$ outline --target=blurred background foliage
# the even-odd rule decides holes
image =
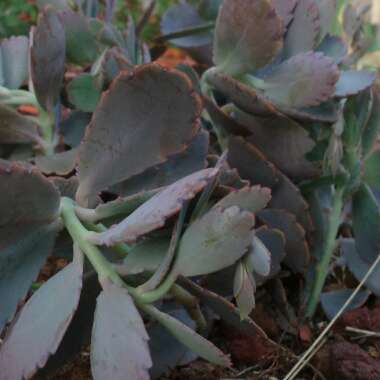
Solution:
[[[93,16],[97,16],[101,18],[104,13],[105,4],[105,0],[0,0],[0,39],[14,35],[21,35],[27,33],[31,25],[35,24],[37,20],[37,4],[47,4],[50,2],[70,1],[75,7],[75,4],[82,4],[82,7],[85,11],[96,14],[87,14]],[[125,29],[130,16],[136,23],[141,18],[153,2],[155,3],[154,10],[150,16],[141,33],[140,38],[146,42],[153,42],[156,37],[160,34],[160,20],[162,15],[172,4],[180,2],[182,0],[116,0],[115,12],[114,14],[113,23],[121,29]],[[372,9],[366,14],[367,22],[364,26],[362,33],[366,38],[362,41],[368,41],[365,50],[367,53],[359,62],[359,67],[380,67],[380,0],[336,0],[338,6],[343,12],[344,6],[348,3],[354,3]],[[342,23],[337,23],[335,33],[341,36]],[[196,4],[203,0],[186,0],[190,3]]]

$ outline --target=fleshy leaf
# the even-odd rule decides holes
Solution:
[[[250,143],[245,141],[241,138],[230,138],[229,145],[228,159],[230,166],[237,169],[243,179],[248,179],[252,185],[260,184],[271,188],[272,192],[272,197],[269,203],[269,208],[278,208],[287,210],[296,216],[298,221],[307,232],[313,229],[312,224],[308,210],[308,206],[297,187],[283,174],[272,164],[268,161],[264,155]]]
[[[234,279],[234,296],[238,307],[240,312],[241,319],[247,318],[253,309],[255,305],[255,295],[256,285],[254,277],[249,268],[245,265],[244,260],[238,262],[236,267]]]
[[[336,0],[314,0],[318,7],[319,13],[320,28],[319,35],[319,40],[323,40],[327,34],[332,32],[333,23],[337,16],[337,9]]]
[[[86,126],[90,123],[91,118],[91,114],[78,111],[72,111],[61,123],[60,127],[60,131],[64,138],[65,143],[73,148],[78,146],[82,140],[84,135]]]
[[[348,50],[346,45],[343,39],[337,36],[330,35],[326,35],[324,38],[315,50],[317,52],[321,52],[326,56],[331,58],[337,64],[341,63],[347,54]]]
[[[340,77],[336,84],[335,97],[345,97],[354,95],[366,89],[372,85],[376,79],[376,74],[368,71],[360,70],[362,71],[354,70],[350,70],[346,71],[341,71]]]
[[[248,179],[253,184],[260,184],[272,188],[279,180],[276,169],[273,164],[266,160],[262,153],[256,149],[253,145],[240,138],[232,138],[229,140],[228,153],[228,162],[232,168],[236,168],[243,179]]]
[[[366,274],[370,268],[371,264],[363,260],[356,250],[355,243],[355,239],[343,239],[341,245],[344,257],[347,263],[348,267],[358,281],[361,281]],[[373,292],[376,296],[380,297],[380,266],[377,266],[368,279],[365,284],[366,287]]]
[[[312,51],[317,41],[320,30],[320,17],[318,5],[316,4],[314,0],[300,0],[297,5],[294,13],[293,20],[289,27],[285,38],[284,47],[284,53],[286,58],[289,58],[303,52]]]
[[[269,275],[265,278],[272,278],[280,272],[281,268],[281,264],[285,257],[286,257],[285,246],[286,239],[284,233],[277,229],[270,229],[266,226],[263,226],[255,231],[255,235],[261,240],[269,251],[271,259],[270,262],[271,266]],[[264,279],[260,276],[256,281],[260,284]]]
[[[311,218],[308,204],[302,195],[298,187],[284,175],[280,172],[277,173],[280,179],[277,185],[272,188],[272,197],[269,203],[268,207],[271,208],[284,209],[293,214],[306,232],[312,232],[314,228]]]
[[[256,70],[268,64],[279,51],[282,47],[282,39],[284,30],[282,22],[278,16],[269,0],[224,0],[220,9],[215,30],[214,47],[214,63],[226,73],[233,76]]]
[[[153,379],[157,379],[161,376],[168,373],[177,366],[188,364],[190,357],[190,361],[194,360],[197,356],[184,345],[175,338],[170,332],[157,322],[153,322],[148,325],[147,330],[150,338],[149,345],[153,363],[150,373]],[[190,328],[194,330],[196,326],[194,321],[189,316],[184,308],[179,308],[171,304],[168,305],[164,304],[162,309],[173,317],[179,320]]]
[[[370,186],[375,188],[376,189],[380,190],[380,149],[376,151],[369,155],[364,164],[364,174],[363,178],[366,183]]]
[[[277,13],[281,18],[283,22],[286,28],[293,19],[295,8],[299,0],[272,0],[273,5]]]
[[[198,298],[215,313],[221,317],[223,321],[232,326],[241,333],[253,336],[259,334],[263,337],[266,338],[265,334],[257,324],[251,319],[249,317],[244,320],[241,320],[239,310],[225,298],[207,289],[202,288],[194,282],[181,276],[180,279],[180,283],[190,292]]]
[[[240,209],[249,211],[254,214],[260,211],[266,207],[271,198],[271,193],[270,189],[258,185],[251,187],[246,187],[236,191],[234,191],[229,194],[216,204],[214,207],[219,207],[225,209],[232,206],[238,206]]]
[[[194,198],[196,194],[206,186],[209,180],[216,176],[219,170],[210,168],[199,171],[176,182],[157,194],[148,201],[138,208],[129,216],[120,223],[112,227],[107,231],[103,233],[93,233],[88,239],[98,245],[104,244],[109,246],[119,242],[128,242],[136,240],[136,238],[163,226],[166,220],[180,211],[185,201]]]
[[[257,236],[253,236],[252,243],[249,251],[243,260],[252,273],[253,271],[261,276],[265,277],[269,275],[271,271],[271,254],[267,248]]]
[[[132,177],[128,180],[114,186],[113,190],[122,196],[125,196],[170,185],[178,180],[195,172],[204,169],[207,165],[207,157],[209,145],[209,133],[201,128],[198,133],[191,142],[188,148],[183,152],[172,156],[164,163],[148,169],[142,173]]]
[[[66,54],[67,58],[70,62],[82,65],[88,64],[94,62],[96,58],[100,55],[102,47],[97,38],[97,33],[101,26],[98,20],[89,19],[82,14],[69,10],[60,12],[59,16],[64,27],[64,33],[66,41]]]
[[[60,88],[63,80],[65,66],[65,35],[63,26],[56,12],[51,8],[47,8],[41,15],[34,33],[33,42],[31,49],[31,74],[34,88],[39,104],[48,111],[52,111],[57,101],[60,92]]]
[[[170,240],[167,238],[153,238],[151,239],[146,239],[140,243],[133,247],[133,248],[123,261],[123,265],[121,268],[123,274],[138,274],[146,271],[149,272],[154,272],[159,266],[163,260],[169,248],[170,244]]]
[[[0,160],[0,192],[2,196],[0,200],[0,283],[0,331],[4,325],[13,315],[20,299],[25,296],[32,282],[36,277],[46,258],[53,248],[56,232],[60,197],[58,192],[50,182],[31,166],[26,164],[11,163]]]
[[[149,380],[149,373],[148,371],[152,364],[148,346],[148,342],[149,338],[145,329],[144,323],[131,298],[125,289],[120,288],[108,283],[105,288],[98,297],[92,334],[91,353],[91,368],[93,376],[95,380],[111,379],[119,380],[130,379]]]
[[[333,319],[340,310],[347,300],[352,294],[354,290],[352,289],[338,289],[340,290],[335,290],[321,294],[321,304],[324,312],[329,320]],[[370,292],[366,290],[361,290],[354,298],[351,302],[346,308],[345,311],[348,311],[356,309],[362,306],[367,300],[370,294]]]
[[[251,243],[254,224],[254,216],[250,213],[246,211],[241,211],[237,206],[233,206],[224,210],[220,208],[214,208],[195,221],[188,227],[181,240],[178,248],[177,259],[174,264],[173,270],[178,273],[188,277],[206,274],[218,271],[233,264],[246,253]]]
[[[317,106],[311,107],[305,107],[297,109],[286,107],[280,105],[278,106],[279,110],[288,116],[301,121],[307,121],[329,123],[333,123],[337,121],[339,116],[339,109],[337,104],[332,101],[328,101]]]
[[[287,254],[283,262],[296,272],[304,273],[307,269],[310,258],[309,248],[305,240],[305,231],[297,222],[294,216],[284,210],[272,209],[265,209],[260,212],[258,216],[271,228],[278,229],[283,232],[286,238],[285,249]]]
[[[284,173],[294,179],[304,179],[313,177],[319,172],[317,166],[306,158],[305,155],[312,150],[315,144],[313,140],[310,138],[308,133],[301,125],[290,119],[285,117],[254,117],[235,108],[233,111],[233,115],[236,121],[241,124],[246,126],[250,130],[252,135],[247,139],[257,148],[273,163]]]
[[[262,115],[279,114],[274,105],[270,101],[266,99],[252,87],[247,85],[232,77],[216,70],[207,71],[207,82],[213,87],[220,92],[241,109],[248,113]]]
[[[2,41],[0,45],[0,85],[4,86],[10,89],[18,89],[28,77],[28,61],[29,41],[27,37],[23,36],[18,36],[16,37],[11,37]]]
[[[265,82],[264,94],[273,101],[287,107],[293,107],[297,108],[315,106],[329,99],[334,95],[335,89],[335,85],[339,77],[339,72],[335,63],[329,58],[320,53],[308,52],[301,53],[276,66],[270,75],[264,78]]]
[[[0,353],[1,378],[5,380],[21,380],[29,378],[35,373],[38,368],[42,368],[47,361],[48,357],[56,351],[63,337],[77,307],[82,286],[83,259],[80,252],[76,260],[47,281],[39,290],[35,292],[22,309],[15,323],[10,330],[1,348]]]
[[[161,324],[182,343],[203,358],[214,364],[216,364],[225,367],[229,367],[231,364],[229,357],[227,356],[209,341],[178,320],[167,314],[160,311],[151,305],[143,307],[142,309],[148,313]]]
[[[36,124],[31,120],[24,116],[20,114],[12,108],[2,104],[0,104],[0,138],[1,144],[22,144],[36,142],[40,142]]]
[[[67,87],[68,96],[69,100],[75,107],[77,109],[84,112],[93,112],[96,108],[96,106],[100,98],[101,92],[96,86],[95,79],[91,74],[85,73],[77,76],[72,80],[70,82]]]
[[[205,23],[205,21],[200,16],[197,10],[190,4],[186,2],[184,2],[171,6],[163,15],[161,21],[161,31],[163,35],[173,33],[188,28],[192,28]],[[189,36],[171,39],[170,42],[177,46],[185,48],[189,48],[203,46],[212,43],[212,34],[207,31],[203,33],[199,33]]]
[[[378,257],[380,250],[380,208],[375,197],[369,188],[365,185],[361,185],[358,191],[354,194],[352,203],[353,221],[353,226],[355,238],[356,249],[358,254],[364,262],[371,263]]]
[[[80,186],[76,198],[82,203],[86,203],[89,196],[114,184],[142,172],[148,168],[166,161],[169,156],[183,151],[195,135],[199,127],[199,117],[201,109],[200,99],[193,89],[190,81],[185,75],[178,71],[168,71],[156,65],[151,64],[142,66],[132,74],[122,73],[114,81],[108,93],[104,94],[94,114],[79,152],[79,170]],[[125,96],[133,92],[133,96]]]
[[[75,167],[76,161],[77,151],[76,149],[72,149],[67,151],[46,156],[37,156],[35,159],[35,164],[43,173],[48,174],[66,175],[73,171]]]

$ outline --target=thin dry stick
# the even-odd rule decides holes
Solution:
[[[376,268],[380,261],[380,254],[372,265],[355,290],[352,294],[347,300],[336,315],[330,322],[319,336],[312,345],[303,355],[283,380],[293,380],[297,374],[301,371],[314,355],[317,351],[316,349],[335,323],[338,319],[343,313],[347,307],[352,301]]]
[[[360,338],[363,337],[372,337],[379,338],[380,336],[380,332],[377,332],[361,329],[348,326],[345,329],[346,331],[356,333],[361,335]]]

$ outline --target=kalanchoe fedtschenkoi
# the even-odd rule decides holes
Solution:
[[[200,130],[201,101],[190,80],[179,71],[165,69],[151,63],[119,74],[97,105],[80,145],[63,152],[35,158],[36,167],[2,161],[1,183],[7,196],[3,198],[5,214],[1,214],[1,243],[8,255],[2,261],[0,286],[4,296],[0,307],[2,328],[13,317],[18,304],[25,295],[49,254],[71,240],[72,250],[66,248],[73,261],[36,290],[18,314],[16,323],[8,328],[6,337],[0,349],[1,379],[28,379],[47,363],[61,344],[66,345],[65,334],[75,328],[77,318],[83,318],[81,288],[88,295],[88,276],[93,270],[98,275],[103,291],[92,291],[92,298],[98,295],[94,318],[87,310],[86,319],[93,320],[91,352],[92,372],[95,379],[100,379],[117,369],[122,378],[148,378],[152,362],[149,350],[149,337],[139,312],[143,312],[196,354],[218,365],[230,366],[229,357],[196,331],[194,326],[205,326],[203,311],[191,291],[184,290],[179,283],[181,279],[218,272],[249,254],[259,238],[254,237],[256,213],[265,208],[270,199],[270,190],[261,187],[245,188],[233,195],[229,186],[223,190],[227,197],[213,194],[229,169],[223,165],[206,168],[209,139],[207,130]],[[261,332],[240,304],[238,308],[208,292],[207,298],[217,300],[216,313],[221,306],[222,317],[239,326],[241,315],[253,331]],[[136,193],[112,202],[100,203],[98,195],[138,176],[148,177],[135,183]],[[196,322],[190,327],[152,304],[167,295],[177,302],[177,310],[188,313]],[[155,242],[157,229],[165,243],[156,253],[156,244],[146,250],[148,260],[143,254],[135,255],[149,240]],[[159,181],[161,188],[147,188],[174,166],[177,174]],[[33,355],[25,355],[29,342],[35,342],[37,334],[43,330],[45,335],[39,338]],[[32,323],[45,301],[48,305],[37,327]],[[250,259],[250,271],[258,266],[258,272],[263,275],[261,259]],[[87,257],[94,269],[83,272],[83,256]],[[127,362],[120,357],[133,348],[134,355]],[[19,130],[21,138],[35,135],[22,132],[30,126],[26,124]],[[11,108],[6,115],[23,118]],[[108,220],[114,218],[120,223],[110,228]],[[69,177],[45,177],[41,172]],[[107,256],[104,247],[94,244],[108,243]],[[195,153],[196,157],[186,157],[187,151]],[[172,232],[170,222],[178,219]],[[13,360],[20,357],[28,357],[23,362]],[[52,112],[50,99],[46,112]],[[30,189],[26,197],[19,193]],[[23,240],[15,241],[20,232]],[[111,334],[119,335],[117,343]],[[86,209],[92,202],[97,207]],[[78,176],[69,176],[77,170]],[[8,293],[9,283],[13,291]],[[174,356],[172,366],[177,365]],[[110,324],[115,331],[110,333]]]
[[[288,301],[279,274],[284,266],[300,277],[313,278],[308,294],[307,316],[311,316],[319,300],[342,218],[352,225],[353,238],[340,244],[348,266],[359,281],[378,254],[379,216],[378,197],[380,161],[375,141],[380,127],[377,89],[370,89],[375,77],[371,72],[354,70],[349,64],[355,61],[347,23],[344,39],[331,35],[336,19],[334,1],[320,0],[224,0],[202,0],[196,9],[183,2],[170,10],[162,19],[163,40],[169,40],[210,60],[214,41],[214,67],[209,67],[199,82],[196,72],[184,64],[169,70],[151,63],[148,48],[137,39],[138,29],[131,18],[125,32],[110,24],[113,2],[108,0],[106,20],[94,18],[94,7],[77,12],[67,6],[42,7],[39,22],[29,39],[21,36],[0,42],[0,156],[11,161],[0,161],[0,186],[3,196],[0,202],[0,328],[8,330],[0,349],[0,380],[28,379],[42,367],[55,368],[91,340],[91,363],[93,378],[156,378],[169,369],[199,356],[215,364],[228,367],[232,364],[228,356],[207,339],[209,319],[215,314],[242,333],[267,338],[250,317],[256,301],[255,288],[272,279],[264,289],[278,293],[282,306]],[[49,255],[63,255],[70,263],[45,283],[32,284]],[[366,286],[377,295],[378,271],[374,272]],[[344,212],[344,205],[352,200],[352,217]],[[9,326],[24,298],[31,295]],[[315,273],[310,273],[312,260],[318,260]],[[15,160],[30,160],[34,165],[14,162]],[[74,62],[78,75],[69,70]],[[356,302],[363,303],[368,290]],[[25,90],[29,74],[29,91]]]

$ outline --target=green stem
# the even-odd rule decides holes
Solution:
[[[100,278],[108,278],[116,285],[127,288],[129,292],[139,304],[151,303],[163,298],[165,294],[169,291],[177,279],[177,275],[175,272],[171,272],[160,286],[151,292],[141,293],[134,288],[127,285],[117,273],[110,262],[105,258],[97,246],[94,245],[87,240],[88,236],[91,232],[89,231],[82,225],[75,212],[74,202],[68,198],[61,198],[61,216],[68,231],[74,242],[76,242],[81,250],[87,257],[98,274]]]
[[[46,155],[50,155],[54,154],[55,143],[54,140],[54,121],[50,115],[41,107],[39,105],[38,110],[39,108],[39,123],[41,134],[45,142],[44,147],[45,153]]]
[[[170,291],[171,295],[173,296],[175,300],[184,306],[188,313],[191,318],[196,322],[198,329],[202,330],[207,327],[207,323],[205,318],[200,308],[199,300],[182,287],[178,285],[173,285]]]
[[[120,215],[127,216],[130,214],[160,191],[161,191],[160,187],[159,189],[150,190],[127,197],[123,198],[119,198],[113,201],[100,205],[94,209],[90,209],[78,206],[75,207],[76,215],[82,220],[90,223],[94,223],[100,220]]]
[[[130,253],[131,249],[132,248],[125,243],[119,243],[112,246],[115,252],[116,252],[122,257],[120,258],[124,258]],[[85,227],[92,231],[99,233],[105,232],[108,228],[102,224],[96,224],[88,222],[84,222]]]
[[[157,301],[163,298],[171,289],[177,279],[178,275],[175,271],[171,271],[165,279],[160,285],[160,286],[153,290],[149,292],[141,293],[139,292],[138,298],[140,302],[145,303],[152,303]]]
[[[319,302],[320,296],[327,277],[328,275],[329,267],[336,245],[336,239],[341,220],[341,215],[344,204],[344,187],[336,188],[332,203],[332,208],[326,230],[326,235],[323,244],[320,260],[316,267],[316,271],[308,303],[306,309],[306,317],[311,318],[314,314]]]
[[[125,286],[124,282],[114,270],[109,262],[104,257],[98,248],[86,240],[89,232],[81,223],[77,217],[74,210],[74,202],[68,198],[62,198],[61,203],[61,216],[67,229],[73,240],[73,241],[77,243],[81,250],[89,260],[98,274],[102,278],[109,278],[116,284],[120,286]]]

